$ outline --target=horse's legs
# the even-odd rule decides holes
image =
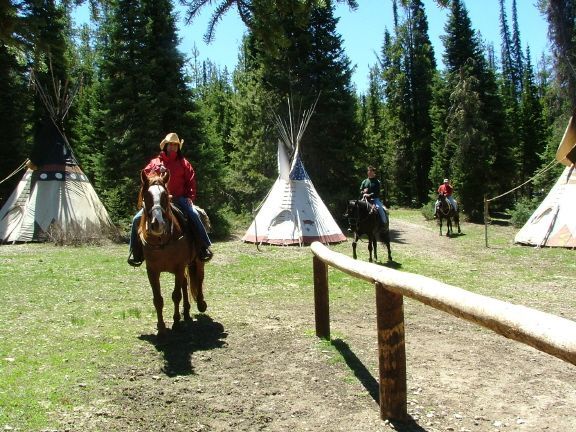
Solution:
[[[163,317],[163,299],[161,293],[160,280],[160,276],[159,272],[152,271],[148,266],[147,271],[149,282],[151,286],[153,295],[153,303],[155,307],[157,315],[157,326],[159,336],[166,334],[166,328]]]
[[[374,261],[377,262],[378,262],[377,252],[377,248],[378,240],[379,233],[377,234],[375,234],[373,238],[373,247]]]
[[[179,308],[180,302],[183,296],[182,293],[182,287],[186,286],[184,270],[176,271],[175,278],[174,289],[172,293],[172,298],[174,305],[173,324],[173,328],[179,324],[181,317]]]
[[[368,237],[368,242],[369,258],[369,262],[373,262],[373,253],[372,255],[373,249],[373,245],[374,243],[373,238],[370,234]]]
[[[452,223],[450,215],[448,215],[446,219],[447,231],[446,236],[449,237],[452,233]]]
[[[456,212],[454,217],[457,228],[458,229],[458,233],[461,233],[461,230],[459,222],[459,217],[458,212]]]
[[[442,226],[443,222],[442,221],[443,219],[442,215],[439,215],[438,219],[439,223],[439,235],[442,236]]]
[[[388,254],[388,260],[389,262],[393,261],[392,259],[390,243],[390,238],[389,227],[386,227],[386,229],[384,233],[381,238],[382,238],[383,243],[386,245]]]
[[[191,306],[189,297],[188,292],[189,276],[184,278],[184,283],[181,287],[181,291],[183,300],[183,312],[184,320],[187,321],[191,321],[192,319],[190,312]]]
[[[352,243],[353,254],[353,258],[356,259],[357,259],[357,254],[356,249],[359,236],[355,231],[354,235],[354,239]]]

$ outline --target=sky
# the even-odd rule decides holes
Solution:
[[[336,4],[335,15],[340,18],[336,29],[342,37],[345,51],[354,68],[352,79],[358,92],[365,93],[368,85],[368,73],[370,67],[377,63],[377,56],[381,48],[385,29],[393,31],[392,0],[358,0],[359,7],[354,11],[342,4]],[[228,71],[232,72],[238,61],[238,51],[246,28],[238,17],[235,9],[231,9],[217,25],[214,40],[209,46],[202,41],[213,8],[208,7],[189,25],[185,25],[182,6],[175,6],[178,17],[178,34],[181,40],[180,50],[189,58],[195,46],[199,54],[199,60],[209,60],[221,68],[227,67]],[[517,0],[518,17],[520,37],[524,51],[529,45],[533,66],[537,65],[543,53],[549,53],[549,47],[546,21],[535,6],[536,0]],[[496,55],[499,56],[500,46],[499,0],[464,0],[474,30],[479,31],[485,41],[494,45]],[[423,0],[429,24],[429,36],[433,45],[438,66],[442,68],[443,45],[439,37],[443,36],[448,10],[439,8],[433,0]],[[88,19],[87,5],[78,12],[77,19],[81,21]],[[505,0],[509,24],[511,29],[511,0]],[[175,5],[179,5],[178,1],[174,0]]]
[[[359,7],[353,12],[341,3],[336,6],[335,15],[340,18],[336,31],[342,36],[345,51],[355,69],[352,78],[358,92],[364,93],[368,85],[368,74],[370,66],[376,64],[382,43],[385,29],[392,31],[392,0],[358,0]],[[180,48],[188,57],[195,45],[199,53],[200,59],[209,59],[222,68],[226,66],[230,72],[237,66],[238,50],[246,28],[237,16],[235,9],[231,9],[219,23],[216,28],[215,39],[209,46],[204,43],[203,38],[212,9],[208,8],[191,25],[185,26],[182,20],[184,14],[180,13],[179,37],[182,39]],[[517,0],[518,19],[520,36],[524,51],[529,45],[533,66],[537,65],[542,54],[549,52],[546,20],[534,5],[537,0]],[[464,0],[474,30],[479,31],[483,39],[494,44],[495,52],[499,58],[500,45],[499,0]],[[434,47],[437,64],[442,68],[443,47],[440,37],[443,33],[448,11],[440,9],[433,0],[423,0],[429,24],[429,37]],[[504,0],[510,28],[511,28],[511,0]]]

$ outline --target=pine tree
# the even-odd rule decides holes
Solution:
[[[478,110],[475,114],[479,123],[486,126],[479,130],[483,138],[472,140],[470,136],[462,135],[459,140],[455,134],[460,130],[467,133],[465,128],[453,128],[452,139],[453,144],[462,147],[453,149],[459,152],[473,151],[475,154],[460,157],[461,163],[470,163],[475,166],[459,168],[464,172],[478,172],[479,178],[461,177],[477,187],[456,183],[456,189],[469,191],[473,196],[462,198],[469,204],[463,208],[472,218],[480,217],[483,210],[483,195],[493,196],[511,188],[515,169],[510,146],[511,133],[497,85],[494,71],[490,70],[483,55],[480,42],[473,32],[466,8],[460,0],[453,0],[451,4],[451,13],[445,28],[446,34],[443,38],[445,49],[444,59],[447,68],[449,87],[472,92],[468,97],[460,96],[459,101],[472,101],[479,97],[479,103],[470,103],[465,106],[475,106]],[[480,155],[487,157],[482,162],[485,169],[479,172],[475,169]],[[486,145],[486,149],[479,149],[477,145]],[[473,146],[466,144],[472,141],[476,144]],[[508,204],[502,200],[502,205]],[[465,83],[461,82],[465,78]]]
[[[521,179],[523,182],[534,174],[542,163],[541,156],[545,149],[549,133],[546,126],[543,115],[543,110],[534,77],[530,56],[530,51],[527,50],[526,60],[524,69],[523,86],[521,105],[521,141],[523,146],[521,150],[521,167],[520,171],[523,175]],[[528,185],[528,195],[531,190],[531,185]]]
[[[452,183],[457,186],[456,195],[464,210],[472,220],[479,220],[482,215],[482,191],[485,190],[486,174],[489,170],[491,157],[489,150],[492,146],[488,141],[492,138],[483,133],[489,125],[478,113],[482,111],[480,96],[476,90],[478,86],[477,79],[472,75],[467,75],[467,68],[462,68],[459,79],[450,97],[450,108],[448,113],[446,137],[448,155],[451,155],[450,162],[450,168]]]
[[[273,40],[274,47],[270,47],[271,40],[263,41],[257,38],[258,33],[252,34],[251,46],[255,62],[262,67],[262,77],[265,88],[276,95],[268,109],[278,112],[281,117],[286,117],[286,97],[290,97],[297,108],[304,109],[311,106],[320,94],[315,110],[302,141],[301,154],[308,172],[318,191],[330,209],[341,211],[341,205],[357,188],[358,178],[350,168],[354,166],[354,155],[361,153],[358,142],[359,133],[355,121],[356,102],[351,82],[350,62],[343,50],[341,37],[337,34],[332,2],[327,1],[317,6],[294,0],[285,0],[267,4],[264,10],[254,9],[254,26],[268,24],[272,13],[277,35]],[[339,178],[338,185],[333,181]]]
[[[386,34],[383,49],[383,75],[386,93],[388,157],[391,180],[395,190],[390,193],[401,205],[422,204],[428,200],[428,191],[430,187],[428,176],[432,161],[431,149],[432,143],[432,122],[430,116],[432,96],[432,84],[436,66],[432,46],[428,36],[428,25],[423,5],[420,0],[411,0],[404,8],[407,17],[401,24],[396,16],[395,21],[396,36],[393,41]]]
[[[171,0],[114,0],[106,11],[101,36],[102,63],[101,68],[102,79],[101,86],[102,105],[98,117],[94,119],[99,128],[97,135],[104,137],[104,142],[96,145],[103,149],[96,169],[105,204],[114,219],[127,218],[134,212],[139,185],[139,172],[151,157],[158,153],[160,140],[169,132],[176,132],[185,142],[183,153],[188,156],[203,181],[199,183],[199,203],[207,198],[202,192],[203,185],[210,181],[203,178],[202,169],[210,164],[210,149],[200,145],[199,123],[191,92],[187,89],[183,72],[184,58],[177,48],[178,42]],[[134,206],[126,206],[127,201]]]

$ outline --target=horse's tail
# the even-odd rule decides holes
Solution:
[[[203,287],[204,275],[204,268],[205,262],[195,258],[187,267],[187,277],[190,297],[196,304],[199,312],[205,312],[207,308],[206,302],[204,299]]]
[[[388,244],[390,241],[389,228],[389,224],[384,222],[381,226],[379,233],[380,241],[380,242],[384,244]]]
[[[186,271],[186,276],[188,284],[189,292],[190,296],[194,301],[198,301],[202,293],[202,288],[204,277],[204,262],[197,259],[195,259],[187,266]]]

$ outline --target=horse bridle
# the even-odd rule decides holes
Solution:
[[[360,219],[360,215],[359,202],[361,201],[365,201],[367,204],[367,200],[363,199],[363,200],[355,200],[354,208],[356,215],[356,217],[349,217],[349,225],[352,226],[351,221],[356,221],[355,225],[356,231],[358,231],[360,222],[363,222],[369,218],[371,213],[369,211],[368,216],[367,215],[364,219]]]
[[[173,234],[174,226],[172,222],[169,208],[170,204],[168,201],[168,208],[166,209],[160,204],[155,204],[148,210],[146,206],[146,200],[143,200],[143,210],[146,214],[146,224],[145,229],[147,234],[154,237],[162,239],[164,237],[168,234],[168,230],[166,230],[166,225],[170,226],[169,232],[171,236]],[[148,223],[152,218],[152,213],[156,210],[160,212],[165,220],[164,227],[161,234],[157,235],[150,232]],[[160,241],[159,244],[152,245],[144,239],[144,235],[141,234],[140,237],[143,244],[160,248],[166,245],[170,240],[170,235],[165,242]],[[157,186],[163,189],[168,196],[168,191],[165,185],[155,183],[148,186],[147,194],[151,186]]]

